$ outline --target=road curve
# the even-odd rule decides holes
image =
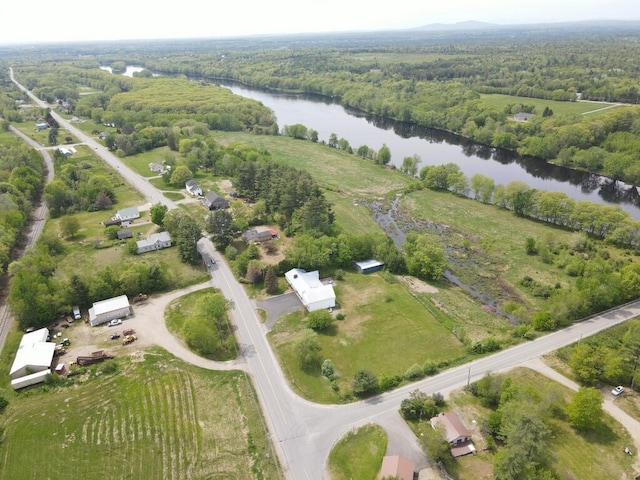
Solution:
[[[217,261],[211,272],[213,285],[221,290],[227,299],[234,303],[230,312],[237,328],[237,334],[246,366],[255,384],[275,448],[279,455],[285,476],[292,480],[311,480],[329,478],[326,461],[331,448],[338,439],[352,428],[370,422],[378,422],[388,430],[407,431],[403,421],[397,413],[401,401],[413,390],[418,388],[428,393],[440,392],[445,394],[480,378],[487,373],[507,370],[634,317],[640,315],[640,300],[593,317],[562,330],[443,372],[437,375],[369,399],[345,405],[317,405],[296,395],[290,388],[266,338],[266,330],[257,318],[254,306],[242,286],[237,282],[225,260],[207,239],[201,239],[199,246]],[[113,154],[54,113],[56,120],[81,140],[92,146],[97,154],[120,172],[132,186],[140,191],[153,203],[162,203],[173,209],[175,204],[162,196],[151,184],[128,168]],[[424,458],[414,436],[406,434],[405,444],[398,446],[419,465],[424,464]],[[183,358],[184,352],[177,352],[178,356]],[[46,106],[40,100],[34,99],[42,106]]]

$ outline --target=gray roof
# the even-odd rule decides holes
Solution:
[[[171,242],[171,238],[169,232],[163,231],[164,232],[155,233],[151,235],[146,239],[138,241],[137,244],[138,249],[142,248],[146,246],[152,245],[158,242]]]

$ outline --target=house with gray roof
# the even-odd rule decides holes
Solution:
[[[139,254],[171,247],[172,243],[171,238],[168,232],[164,231],[163,232],[155,233],[151,235],[146,239],[138,241],[137,244],[137,253]]]

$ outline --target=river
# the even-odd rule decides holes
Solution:
[[[363,144],[377,151],[386,143],[392,154],[391,163],[399,167],[405,157],[417,154],[421,159],[420,167],[427,165],[438,165],[451,162],[457,164],[469,179],[477,173],[492,177],[497,184],[505,185],[514,180],[523,181],[534,189],[565,192],[573,200],[620,206],[635,219],[640,219],[640,195],[635,187],[603,177],[550,164],[539,159],[522,157],[511,152],[476,144],[462,137],[446,132],[386,120],[344,107],[329,99],[317,96],[289,94],[263,90],[228,81],[215,81],[218,85],[229,88],[233,93],[260,101],[275,113],[280,129],[285,125],[302,124],[318,132],[320,140],[327,141],[332,133],[347,140],[354,150]]]
[[[211,80],[212,82],[229,89],[235,94],[260,101],[274,112],[281,130],[284,125],[302,124],[311,129],[318,131],[320,141],[327,141],[332,133],[347,140],[354,150],[364,144],[377,151],[386,143],[392,154],[391,163],[399,167],[406,156],[418,155],[421,160],[419,167],[449,163],[456,163],[469,180],[476,172],[493,178],[497,185],[504,185],[518,179],[539,190],[563,192],[576,201],[586,201],[609,205],[618,205],[636,220],[640,220],[640,196],[636,187],[600,176],[550,164],[540,159],[520,156],[512,152],[477,144],[462,137],[446,132],[388,120],[344,107],[331,99],[319,96],[283,93],[256,88],[230,81]],[[124,75],[132,76],[133,72],[141,71],[142,67],[128,65]],[[101,69],[111,71],[108,66]]]

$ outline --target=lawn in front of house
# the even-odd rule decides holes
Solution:
[[[366,275],[346,273],[343,280],[333,282],[339,306],[334,313],[346,315],[343,320],[336,320],[332,328],[318,335],[322,359],[331,359],[339,376],[337,381],[342,395],[350,391],[352,378],[356,371],[362,369],[370,370],[377,375],[403,375],[408,368],[415,364],[424,365],[425,361],[450,362],[465,356],[466,352],[464,345],[442,324],[400,283],[387,283],[379,273]],[[298,311],[281,317],[268,335],[293,388],[306,398],[320,402],[334,402],[340,398],[332,389],[328,381],[317,372],[305,372],[299,366],[295,345],[306,329],[302,312]]]

